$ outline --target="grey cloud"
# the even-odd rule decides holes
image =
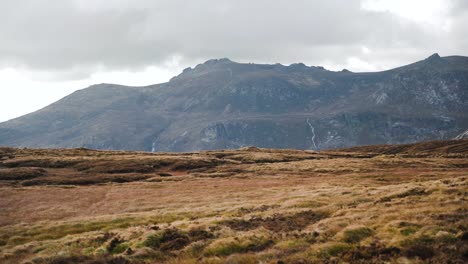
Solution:
[[[334,65],[346,65],[346,60],[353,56],[377,65],[395,65],[422,58],[434,52],[467,54],[468,47],[450,43],[466,43],[466,36],[460,32],[467,30],[466,15],[458,9],[468,9],[461,1],[454,2],[458,11],[454,20],[453,31],[437,34],[428,31],[416,23],[385,12],[362,11],[359,0],[336,0],[320,1],[298,0],[294,1],[248,0],[203,0],[193,1],[171,0],[164,1],[134,0],[97,1],[75,0],[18,0],[0,2],[0,16],[3,21],[0,25],[0,67],[15,65],[35,70],[56,72],[70,78],[83,78],[94,71],[99,66],[109,69],[135,69],[152,65],[160,65],[174,56],[181,56],[183,65],[194,64],[210,58],[227,57],[237,61],[293,63],[299,61],[314,65],[328,62]],[[361,50],[364,45],[372,51],[369,55]]]

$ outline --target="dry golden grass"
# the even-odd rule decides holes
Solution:
[[[193,153],[147,153],[78,149],[46,150],[0,148],[0,263],[282,263],[380,263],[384,262],[395,263],[464,263],[468,261],[468,207],[466,202],[468,191],[468,141],[426,142],[418,145],[365,147],[319,153],[293,150],[275,150],[251,148]]]

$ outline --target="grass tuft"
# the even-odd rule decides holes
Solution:
[[[373,235],[376,232],[371,229],[367,227],[362,227],[358,228],[350,229],[344,231],[343,236],[343,241],[347,243],[358,243],[364,239]]]

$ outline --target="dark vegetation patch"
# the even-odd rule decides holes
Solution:
[[[434,238],[427,235],[423,235],[418,237],[405,240],[401,243],[404,249],[404,254],[410,258],[414,258],[418,257],[422,259],[425,259],[432,258],[435,254],[433,247],[435,240]]]
[[[329,216],[326,212],[304,211],[295,214],[289,215],[276,214],[270,217],[264,218],[258,217],[254,217],[248,220],[240,219],[232,219],[221,222],[221,224],[227,226],[232,229],[238,231],[242,231],[254,229],[261,226],[270,231],[275,232],[285,232],[297,230],[301,230],[309,225],[319,221]]]
[[[88,185],[113,182],[122,183],[145,180],[158,175],[162,177],[172,176],[171,171],[198,172],[203,172],[227,163],[233,163],[231,161],[210,157],[197,158],[192,155],[173,155],[169,154],[155,155],[147,155],[128,152],[103,152],[84,149],[58,150],[39,150],[0,148],[0,180],[12,180],[21,181],[20,184],[24,186],[43,185]]]
[[[409,257],[410,258],[416,258],[416,257],[420,258],[424,260],[434,257],[435,253],[435,252],[433,248],[426,245],[420,245],[416,244],[411,246],[406,249],[405,250],[405,255]]]
[[[7,147],[0,147],[0,161],[14,158],[15,156],[16,150],[15,148]]]
[[[439,214],[436,214],[432,216],[435,220],[446,223],[452,223],[450,224],[456,223],[460,221],[466,221],[467,218],[468,220],[468,209],[467,209],[459,208],[461,209],[452,212]]]
[[[243,164],[251,164],[274,163],[291,162],[298,161],[324,158],[325,156],[316,154],[318,153],[299,151],[301,150],[287,149],[263,149],[252,147],[247,148],[243,148],[239,150],[210,151],[208,151],[205,153],[220,159],[221,159],[239,162]]]
[[[9,181],[16,180],[14,181],[22,180],[26,180],[36,178],[42,176],[46,174],[46,170],[45,170],[41,168],[34,168],[25,167],[21,168],[0,168],[0,180],[5,180]]]
[[[210,239],[214,237],[212,233],[207,231],[203,229],[193,229],[188,232],[182,231],[176,228],[167,229],[157,234],[154,234],[147,237],[143,244],[144,246],[163,251],[170,251],[179,250],[190,244],[190,243],[202,240]]]
[[[97,245],[101,245],[106,242],[110,239],[114,237],[115,235],[115,234],[110,232],[106,232],[102,234],[95,237],[91,240],[92,243]]]
[[[173,163],[169,166],[170,169],[174,171],[187,171],[202,172],[206,170],[217,166],[226,163],[226,160],[208,158],[206,159],[196,159],[182,160],[178,160]]]
[[[343,251],[341,257],[342,260],[347,262],[354,263],[367,263],[371,260],[371,263],[382,263],[390,260],[396,257],[401,255],[401,249],[397,247],[387,247],[381,244],[372,242],[370,246],[359,246],[348,248],[348,250]]]
[[[318,255],[324,263],[336,263],[327,261],[336,258],[346,263],[393,263],[393,260],[401,256],[404,256],[411,259],[417,259],[421,260],[425,263],[467,263],[468,259],[468,245],[459,238],[449,243],[443,239],[430,237],[426,235],[422,235],[417,237],[405,240],[401,243],[400,247],[391,246],[387,246],[377,241],[372,242],[369,246],[362,246],[354,244],[346,244],[340,243],[331,245],[318,252]]]
[[[37,258],[33,260],[33,264],[74,264],[78,263],[83,264],[135,264],[144,263],[137,261],[133,260],[131,261],[123,257],[119,256],[116,257],[107,255],[95,256],[73,255],[71,256],[57,256],[46,258]]]
[[[193,173],[192,175],[196,177],[205,178],[225,178],[232,177],[236,175],[236,173],[226,172],[209,172],[205,173]]]
[[[145,180],[152,177],[148,175],[134,174],[121,174],[105,175],[88,175],[66,176],[52,176],[37,178],[29,180],[26,180],[21,183],[24,186],[47,185],[90,185],[106,183],[124,183]]]
[[[81,161],[77,160],[56,159],[50,158],[45,159],[43,158],[39,158],[37,159],[19,159],[9,160],[2,163],[2,166],[9,168],[29,167],[50,168],[62,168],[71,167],[79,163]]]
[[[157,160],[100,160],[92,160],[90,161],[84,161],[77,164],[74,168],[79,171],[83,171],[87,173],[106,173],[110,174],[119,173],[150,173],[155,171],[166,163],[162,163]]]
[[[264,204],[259,206],[253,207],[241,207],[236,209],[232,212],[232,216],[240,217],[245,215],[248,214],[256,212],[264,212],[268,210],[280,207],[281,206],[276,204],[272,205],[266,205]]]
[[[462,238],[462,236],[456,236],[450,233],[446,233],[445,235],[432,236],[425,234],[407,239],[401,242],[402,250],[402,254],[410,258],[417,258],[426,261],[431,259],[431,263],[466,263],[468,260],[468,244]]]
[[[320,256],[323,263],[337,263],[339,262],[328,261],[332,258],[339,258],[340,262],[349,263],[386,263],[392,260],[396,257],[401,256],[402,249],[392,246],[387,246],[381,243],[377,242],[372,242],[369,246],[349,245],[351,244],[340,243],[332,244],[326,247],[319,251],[317,255]]]
[[[191,241],[197,241],[214,238],[214,237],[213,233],[210,232],[203,229],[198,229],[198,228],[196,229],[191,229],[188,233],[189,238],[190,236]]]
[[[109,252],[112,254],[118,254],[123,252],[129,247],[125,244],[124,243],[125,241],[119,237],[114,237],[109,243],[106,248],[108,252]]]
[[[417,188],[413,188],[404,192],[380,198],[377,202],[389,202],[393,200],[394,199],[400,198],[404,198],[410,196],[418,196],[429,195],[431,192],[424,189],[425,188],[415,187]]]
[[[465,231],[460,235],[460,239],[463,241],[468,241],[468,231]]]

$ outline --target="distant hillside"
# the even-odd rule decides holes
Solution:
[[[412,144],[390,145],[380,145],[362,146],[343,149],[336,150],[343,152],[363,152],[381,154],[429,154],[433,155],[448,154],[459,154],[468,155],[468,139],[463,140],[443,140],[423,142],[416,143]]]
[[[226,59],[210,60],[193,68],[188,68],[166,83],[142,87],[132,87],[110,84],[95,85],[76,92],[41,110],[0,124],[0,145],[22,147],[86,147],[100,149],[119,149],[153,151],[188,151],[214,149],[239,148],[245,146],[254,146],[270,148],[323,149],[350,147],[360,145],[410,143],[418,141],[455,138],[468,129],[468,57],[457,56],[443,57],[435,54],[424,60],[388,71],[368,73],[355,73],[345,70],[337,72],[327,70],[321,67],[311,67],[298,63],[291,66],[238,63]]]

